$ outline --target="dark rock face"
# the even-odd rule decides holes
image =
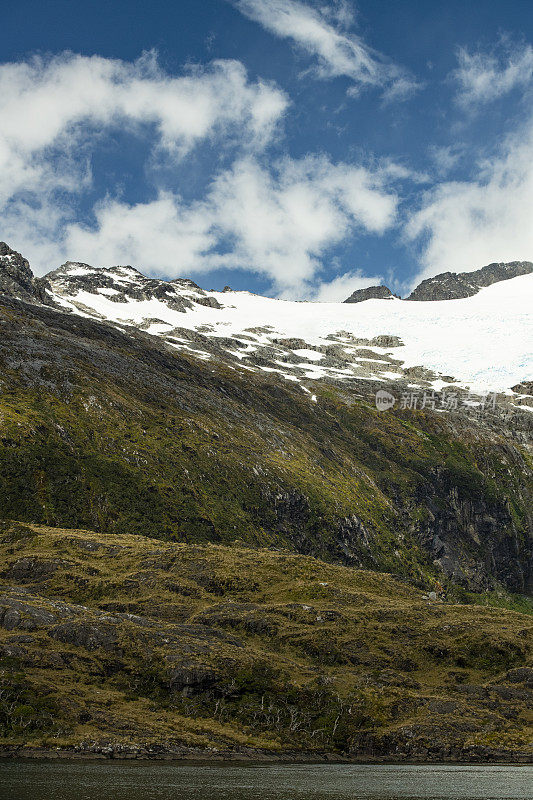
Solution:
[[[533,395],[533,381],[524,381],[512,387],[513,391],[520,394]]]
[[[533,262],[516,262],[502,263],[492,263],[472,273],[465,273],[480,287],[485,287],[497,282],[528,274],[533,271]]]
[[[463,298],[471,296],[477,293],[478,287],[471,284],[468,279],[464,279],[460,276],[451,272],[446,272],[429,279],[422,281],[409,296],[406,300],[423,301],[431,301],[455,299]]]
[[[75,620],[77,621],[63,623],[50,629],[49,634],[51,637],[60,641],[91,650],[102,648],[107,651],[113,650],[115,648],[117,641],[115,626],[111,624],[97,624]]]
[[[198,284],[190,279],[186,278],[177,278],[168,282],[179,287],[190,289],[198,290],[202,291]]]
[[[426,522],[416,525],[419,541],[447,577],[457,584],[474,591],[483,591],[489,588],[488,573],[514,592],[533,594],[533,539],[530,532],[524,538],[518,535],[510,537],[505,532],[511,527],[511,517],[508,509],[501,505],[488,503],[484,497],[463,497],[456,487],[446,489],[445,482],[441,482],[440,476],[434,475],[435,483],[423,497],[428,516]]]
[[[343,302],[346,303],[355,303],[362,302],[369,299],[391,299],[397,297],[386,286],[380,285],[356,290]]]
[[[46,293],[48,285],[44,279],[35,279],[28,261],[19,253],[13,250],[4,242],[0,242],[0,294],[5,294],[27,302],[49,304]]]
[[[417,301],[429,301],[465,298],[476,294],[480,289],[501,281],[506,280],[533,272],[533,262],[510,262],[508,263],[493,263],[473,272],[461,273],[446,272],[425,280],[419,284],[407,299]]]
[[[57,622],[56,616],[48,610],[37,606],[18,597],[12,597],[3,594],[0,598],[0,627],[9,630],[21,629],[22,630],[33,631],[48,626]]]
[[[506,263],[492,263],[476,271],[461,273],[448,272],[442,273],[421,282],[406,299],[416,301],[433,301],[465,298],[476,294],[480,289],[501,281],[507,280],[533,272],[533,262],[519,261]],[[391,299],[398,296],[392,293],[388,287],[380,285],[356,290],[343,303],[356,303],[371,299]]]

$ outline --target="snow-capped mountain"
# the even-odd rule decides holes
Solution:
[[[362,386],[361,381],[371,381],[387,388],[399,385],[440,391],[449,387],[471,390],[475,393],[501,392],[521,403],[529,403],[525,388],[517,386],[531,380],[533,369],[531,349],[533,338],[533,272],[509,278],[504,265],[498,265],[502,278],[461,299],[408,302],[395,297],[351,303],[319,303],[283,301],[240,291],[205,291],[188,279],[166,281],[148,278],[129,265],[98,269],[82,263],[69,262],[34,283],[25,273],[26,293],[20,299],[47,302],[68,312],[104,320],[122,326],[132,326],[165,340],[170,347],[204,360],[222,358],[235,369],[267,372],[298,384],[312,394],[314,381],[321,379]],[[5,246],[0,259],[0,271],[17,256]],[[27,287],[38,284],[32,296]],[[522,272],[528,262],[520,262]]]
[[[480,290],[495,283],[532,273],[533,269],[533,262],[514,262],[505,263],[498,262],[487,265],[478,270],[466,273],[445,272],[424,280],[416,287],[406,299],[412,301],[432,301],[462,299],[477,294]],[[370,299],[386,299],[399,296],[393,294],[389,288],[384,285],[376,285],[354,291],[344,302],[349,303],[361,302]]]
[[[430,300],[434,301],[464,298],[474,295],[482,289],[496,283],[518,277],[533,272],[533,263],[516,261],[507,263],[492,263],[472,272],[464,273],[445,272],[423,281],[417,286],[409,296],[408,300],[419,301]]]

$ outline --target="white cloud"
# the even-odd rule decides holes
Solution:
[[[417,91],[422,88],[422,84],[407,74],[402,75],[398,69],[398,74],[395,75],[385,87],[383,93],[383,99],[385,104],[405,100]]]
[[[411,240],[422,238],[424,243],[423,262],[424,270],[417,280],[445,271],[471,271],[491,262],[521,260],[533,260],[533,118],[522,129],[507,139],[500,151],[495,157],[478,165],[478,174],[474,180],[442,183],[424,197],[422,207],[410,220],[407,227],[407,235]]]
[[[368,46],[360,37],[345,30],[353,21],[351,9],[345,2],[324,4],[316,8],[298,0],[230,0],[245,16],[259,23],[266,29],[277,36],[290,39],[308,54],[318,59],[316,70],[318,77],[325,79],[341,76],[348,77],[354,83],[348,93],[354,97],[361,88],[371,86],[384,88],[386,101],[402,99],[411,94],[420,87],[407,71],[390,62],[382,55]]]
[[[226,260],[228,265],[237,262],[240,266],[269,275],[280,289],[296,287],[313,278],[320,267],[318,260],[330,246],[341,241],[356,229],[381,234],[393,223],[396,210],[396,196],[384,189],[381,175],[359,167],[343,164],[334,165],[325,158],[307,158],[299,161],[284,160],[279,166],[274,176],[251,161],[240,162],[232,171],[221,176],[215,183],[212,200],[216,209],[216,221],[223,235],[232,237],[234,242],[233,252]]]
[[[428,148],[428,153],[435,166],[437,174],[442,177],[448,174],[458,164],[462,157],[463,153],[463,147],[459,145],[442,146],[430,145]]]
[[[381,285],[383,281],[382,276],[364,276],[361,270],[349,271],[337,276],[329,281],[320,281],[314,285],[303,299],[307,299],[319,302],[342,302],[348,298],[354,291],[371,286]]]
[[[89,229],[76,223],[68,226],[62,249],[65,255],[97,265],[132,263],[151,273],[171,277],[181,275],[206,273],[221,267],[247,270],[261,274],[270,279],[278,292],[295,296],[310,290],[308,285],[322,269],[321,259],[330,247],[359,231],[381,234],[395,222],[397,196],[384,186],[385,175],[352,165],[333,164],[325,158],[285,159],[272,171],[248,156],[217,176],[204,200],[185,206],[177,195],[162,194],[153,202],[131,206],[116,200],[103,202],[96,210],[96,227]]]
[[[43,273],[67,259],[87,262],[96,266],[131,264],[150,274],[171,277],[206,274],[219,268],[248,270],[267,277],[277,293],[286,297],[314,297],[322,299],[343,294],[342,281],[350,279],[352,290],[362,285],[360,273],[346,274],[329,287],[322,283],[314,287],[323,267],[322,261],[331,247],[361,233],[381,234],[395,224],[398,196],[389,186],[388,168],[372,171],[363,167],[346,164],[333,164],[325,158],[285,159],[272,168],[261,165],[256,158],[244,157],[216,177],[203,200],[186,204],[178,194],[162,191],[156,199],[145,203],[130,204],[118,199],[106,198],[94,208],[95,224],[89,227],[67,217],[69,212],[50,206],[51,215],[19,204],[5,219],[4,231]]]
[[[243,65],[235,61],[217,61],[205,68],[192,68],[180,77],[172,77],[161,70],[152,52],[132,63],[95,56],[89,57],[64,53],[56,56],[0,65],[0,212],[2,216],[2,235],[35,260],[38,273],[57,264],[71,236],[73,246],[84,239],[82,227],[76,225],[76,196],[81,196],[92,184],[90,160],[103,134],[119,129],[129,131],[133,137],[145,136],[153,151],[168,163],[187,154],[198,142],[208,140],[233,143],[239,151],[259,151],[270,141],[288,105],[286,94],[268,82],[249,82]],[[116,205],[109,201],[96,206],[98,221],[106,208],[102,241],[110,248],[109,225]],[[196,239],[189,226],[180,247],[187,252],[189,238]],[[140,227],[149,223],[140,206],[137,210]],[[114,219],[117,240],[121,229],[121,219]],[[164,210],[164,203],[149,210],[153,215]],[[160,221],[160,232],[162,249],[165,241]],[[127,219],[134,222],[131,212]]]
[[[320,13],[325,17],[330,19],[342,29],[347,29],[354,24],[355,18],[355,11],[353,5],[348,2],[348,0],[334,0],[329,5],[320,5]]]
[[[333,246],[361,233],[380,235],[395,223],[398,197],[391,185],[410,176],[406,169],[389,161],[371,168],[310,156],[297,160],[286,158],[270,165],[264,149],[289,103],[281,90],[259,81],[250,84],[241,63],[218,62],[175,79],[163,73],[151,54],[134,63],[68,54],[54,58],[0,66],[0,212],[2,216],[2,237],[26,254],[39,275],[68,259],[86,261],[97,266],[130,263],[151,274],[169,277],[205,274],[220,268],[248,270],[269,278],[274,290],[287,296],[332,296],[342,283],[312,288],[323,268],[322,260]],[[164,165],[171,166],[200,141],[216,139],[219,146],[233,145],[233,167],[220,168],[200,200],[185,202],[178,188],[157,192],[154,200],[129,204],[111,185],[92,209],[92,221],[80,221],[77,201],[84,202],[88,189],[92,190],[91,159],[104,134],[119,128],[134,137],[142,137]]]
[[[458,54],[459,67],[451,74],[459,86],[456,99],[459,104],[467,108],[491,102],[518,88],[526,88],[533,81],[533,49],[530,44],[514,45],[506,38],[502,38],[495,52],[487,53],[479,52],[471,54],[464,48],[459,49]]]
[[[240,142],[261,148],[270,138],[288,103],[285,93],[265,82],[249,83],[243,64],[235,61],[217,61],[206,69],[197,68],[180,77],[171,77],[160,69],[152,52],[132,63],[95,56],[88,57],[67,53],[49,59],[35,58],[27,62],[0,65],[0,204],[21,191],[73,190],[83,177],[87,178],[85,162],[76,155],[82,142],[103,130],[120,126],[139,130],[150,125],[155,129],[154,145],[181,157],[199,141],[221,134],[236,132]]]
[[[61,259],[77,260],[99,266],[130,264],[150,274],[172,278],[186,275],[196,268],[206,252],[217,242],[211,231],[212,219],[203,213],[200,205],[190,208],[183,205],[179,197],[169,192],[161,192],[156,200],[131,205],[115,199],[107,199],[97,204],[95,209],[96,225],[92,228],[75,222],[66,226],[64,240],[60,243]]]
[[[533,260],[533,116],[507,137],[491,157],[473,163],[472,178],[459,181],[444,181],[423,195],[421,206],[409,219],[406,228],[406,238],[422,244],[422,272],[413,280],[413,285],[422,279],[444,271],[471,271],[494,261]],[[506,37],[502,37],[492,52],[471,54],[464,49],[458,51],[459,67],[452,75],[458,86],[457,102],[469,110],[474,110],[516,89],[527,89],[533,82],[533,48],[529,45],[515,45]],[[465,162],[465,146],[459,143],[448,147],[429,146],[428,152],[435,164],[437,173],[443,179],[460,161]]]

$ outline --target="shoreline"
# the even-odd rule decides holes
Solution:
[[[338,753],[320,753],[289,751],[283,753],[257,750],[241,751],[210,751],[181,748],[172,749],[119,746],[97,746],[93,748],[50,748],[19,745],[0,745],[0,760],[102,762],[161,762],[186,765],[190,764],[215,765],[232,764],[246,766],[257,764],[269,765],[326,764],[393,765],[420,766],[427,765],[533,766],[533,752],[512,752],[506,753],[501,751],[485,752],[480,748],[458,755],[432,757],[427,755],[373,755],[366,753],[345,755]]]

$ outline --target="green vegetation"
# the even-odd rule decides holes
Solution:
[[[482,605],[486,607],[502,608],[518,612],[524,614],[533,615],[533,598],[523,595],[513,593],[500,589],[496,591],[486,592],[479,594],[468,591],[460,587],[451,586],[448,592],[448,598],[457,602]]]
[[[508,438],[496,425],[412,410],[379,414],[363,394],[317,383],[315,404],[301,387],[281,384],[271,377],[232,368],[216,358],[200,363],[143,334],[5,299],[0,306],[0,590],[0,742],[2,746],[67,747],[89,752],[197,751],[343,753],[352,757],[531,759],[532,622],[533,550],[530,488],[531,462],[522,434]],[[427,599],[442,583],[444,602]]]
[[[0,660],[2,679],[0,690],[0,736],[4,739],[25,740],[45,732],[57,735],[60,731],[57,722],[60,712],[59,706],[55,699],[50,696],[51,690],[47,687],[37,686],[28,681],[24,673],[22,665],[16,659],[5,657]]]
[[[0,311],[7,323],[0,349],[0,516],[7,519],[125,534],[138,533],[158,539],[194,543],[242,541],[255,546],[279,546],[328,560],[396,573],[429,587],[437,576],[476,590],[505,584],[510,591],[530,591],[529,578],[506,564],[516,555],[523,564],[531,561],[529,470],[525,449],[457,419],[452,428],[443,415],[408,411],[380,414],[370,404],[333,387],[317,386],[317,404],[297,387],[277,385],[271,378],[247,372],[240,373],[214,361],[204,365],[171,352],[151,337],[123,335],[106,326],[33,307],[30,313],[48,315],[45,327],[21,312]],[[456,565],[443,576],[432,540],[444,530]],[[24,371],[12,368],[17,356],[25,363]],[[471,528],[483,529],[483,537],[472,537]],[[485,567],[495,563],[496,574]]]
[[[5,523],[0,532],[0,576],[6,587],[0,599],[1,717],[3,744],[45,747],[139,747],[231,750],[248,753],[254,750],[346,753],[352,757],[405,755],[414,758],[460,758],[477,751],[487,758],[527,758],[532,752],[533,716],[527,710],[533,691],[533,623],[531,616],[498,607],[426,600],[422,591],[390,575],[340,566],[284,551],[221,545],[157,542],[143,536],[107,534]]]

